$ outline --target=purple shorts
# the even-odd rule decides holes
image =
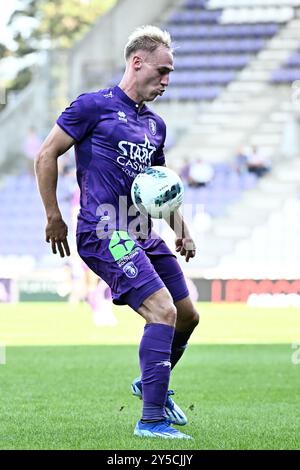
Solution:
[[[148,240],[144,242],[138,241],[132,238],[125,232],[119,232],[111,239],[100,240],[95,232],[77,233],[77,248],[80,256],[90,269],[106,282],[111,287],[113,302],[118,305],[128,305],[135,310],[139,308],[147,297],[163,287],[167,288],[175,302],[187,297],[189,293],[183,273],[175,255],[169,249],[161,238]]]

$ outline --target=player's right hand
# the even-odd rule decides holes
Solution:
[[[46,234],[46,242],[49,243],[51,242],[52,251],[55,255],[58,249],[61,257],[64,257],[65,255],[70,256],[70,250],[67,239],[68,228],[61,216],[48,220],[48,222],[45,230]]]

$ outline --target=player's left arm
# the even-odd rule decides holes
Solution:
[[[180,253],[180,255],[185,257],[186,262],[189,262],[189,258],[194,258],[196,254],[196,246],[188,227],[179,209],[178,209],[171,213],[170,220],[166,220],[170,227],[174,230],[176,237],[175,241],[176,251]]]
[[[166,221],[170,226],[175,233],[176,237],[175,241],[176,251],[180,253],[181,256],[185,256],[186,263],[190,258],[194,258],[196,254],[196,246],[188,227],[179,209],[178,209],[172,213],[169,220],[166,219]],[[165,138],[166,132],[166,128],[163,122],[164,130],[164,137],[160,148],[157,155],[155,164],[161,166],[167,166],[165,162],[164,147]]]

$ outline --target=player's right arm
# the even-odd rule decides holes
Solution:
[[[58,157],[66,152],[76,141],[65,132],[56,124],[55,125],[43,143],[35,160],[35,169],[39,190],[45,209],[47,219],[46,232],[46,241],[51,243],[53,253],[56,254],[58,249],[61,257],[70,255],[70,251],[67,239],[68,228],[63,219],[58,204],[56,193],[58,174],[58,168],[57,161]]]

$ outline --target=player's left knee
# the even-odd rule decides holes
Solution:
[[[199,314],[193,306],[191,306],[191,308],[186,309],[184,313],[181,317],[180,319],[182,326],[183,327],[187,330],[193,330],[198,325],[200,318]]]
[[[200,318],[199,314],[195,308],[193,307],[190,313],[189,320],[191,328],[193,328],[193,329],[199,324]]]

